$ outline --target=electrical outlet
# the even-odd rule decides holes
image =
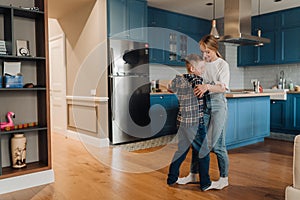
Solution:
[[[91,96],[96,96],[96,89],[91,89],[90,92]]]

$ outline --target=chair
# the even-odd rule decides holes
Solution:
[[[286,187],[285,196],[285,200],[299,200],[300,198],[300,135],[298,135],[295,137],[294,144],[293,163],[293,185],[289,186]]]

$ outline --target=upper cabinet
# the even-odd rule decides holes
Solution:
[[[107,19],[108,31],[108,37],[113,38],[130,40],[137,41],[142,41],[147,42],[147,0],[107,0],[107,15],[108,21]]]
[[[185,64],[183,59],[189,54],[193,53],[200,54],[200,51],[198,43],[201,38],[210,31],[210,21],[197,18],[168,11],[150,7],[148,7],[148,38],[150,53],[150,62],[175,66],[184,66]]]
[[[296,8],[296,9],[285,10],[285,11],[279,13],[281,18],[281,22],[280,26],[279,37],[281,38],[280,43],[280,47],[281,51],[279,63],[287,63],[300,62],[300,37],[299,39],[300,31],[300,8]]]
[[[278,64],[295,63],[300,62],[300,41],[299,37],[300,33],[300,8],[295,8],[286,10],[267,14],[258,16],[252,17],[252,34],[255,35],[257,34],[257,29],[260,27],[262,31],[262,37],[269,38],[272,42],[261,47],[249,46],[242,46],[238,47],[238,66],[248,66],[267,65]]]
[[[238,66],[264,65],[270,64],[274,64],[276,60],[277,56],[278,36],[277,38],[278,27],[277,29],[278,15],[276,14],[268,14],[264,15],[252,17],[252,24],[251,28],[252,32],[251,35],[256,35],[259,28],[262,32],[262,37],[271,39],[271,43],[267,43],[262,46],[238,46]]]

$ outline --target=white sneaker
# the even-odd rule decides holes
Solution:
[[[217,188],[215,189],[222,189],[228,186],[229,185],[228,178],[229,177],[220,177],[219,181],[218,179],[219,184]]]
[[[202,191],[207,191],[213,189],[218,189],[220,184],[220,181],[211,181],[211,185],[207,188]]]
[[[193,182],[197,182],[197,175],[199,174],[189,173],[189,175],[185,177],[179,178],[177,179],[176,183],[179,184],[183,185],[189,183]]]

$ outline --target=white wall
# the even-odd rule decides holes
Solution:
[[[51,37],[63,31],[66,37],[66,52],[67,74],[67,95],[72,99],[85,98],[84,102],[71,100],[68,101],[68,114],[69,118],[68,125],[68,129],[77,131],[101,138],[107,137],[108,131],[108,113],[108,105],[107,101],[95,101],[94,94],[91,94],[91,90],[96,90],[96,97],[107,97],[107,76],[106,72],[107,64],[107,45],[106,38],[107,34],[106,27],[106,0],[98,0],[95,2],[90,2],[81,7],[77,10],[66,14],[62,17],[56,20],[49,20],[50,31],[49,34]],[[91,124],[96,124],[95,128],[91,130],[85,126],[81,126],[86,119],[97,120]],[[76,108],[80,107],[80,112],[73,112],[75,106]],[[91,110],[92,108],[94,112],[87,112]],[[89,116],[91,114],[94,116]]]

